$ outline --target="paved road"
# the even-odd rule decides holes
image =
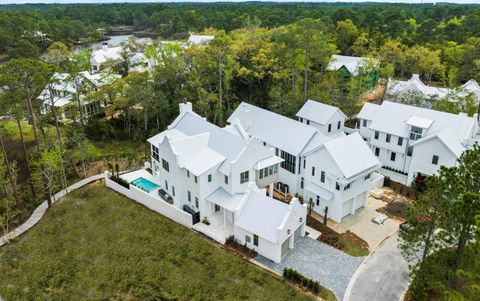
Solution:
[[[296,244],[294,248],[288,252],[279,264],[273,262],[261,256],[257,256],[256,260],[265,265],[281,273],[285,267],[291,268],[296,270],[308,278],[316,280],[323,286],[331,290],[337,296],[338,300],[342,300],[346,289],[352,276],[359,266],[366,257],[353,257],[345,253],[320,242],[307,237],[302,237]]]
[[[369,257],[361,268],[360,272],[353,285],[351,293],[348,293],[344,301],[398,301],[401,297],[406,289],[410,281],[408,274],[408,267],[407,263],[401,254],[398,248],[398,234],[394,234],[382,243],[373,254]]]

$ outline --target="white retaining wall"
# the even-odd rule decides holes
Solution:
[[[124,187],[109,179],[109,175],[105,174],[105,179],[106,187],[116,191],[156,212],[157,212],[163,215],[180,224],[190,228],[193,226],[192,221],[192,216],[188,213],[176,207],[175,207],[160,199],[157,199],[132,185],[130,185],[130,190]]]
[[[371,188],[382,188],[384,185],[384,177],[382,174],[375,172],[374,171],[371,177]]]

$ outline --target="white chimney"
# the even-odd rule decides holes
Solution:
[[[181,103],[179,104],[179,108],[180,114],[182,114],[186,112],[193,112],[192,105],[192,103],[190,102],[184,102],[186,103]]]

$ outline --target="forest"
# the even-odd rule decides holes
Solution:
[[[223,126],[231,113],[242,100],[292,118],[308,98],[337,106],[351,119],[350,126],[354,126],[354,119],[366,98],[374,102],[381,101],[383,88],[390,78],[406,79],[417,73],[429,85],[454,88],[472,79],[480,83],[480,5],[442,5],[269,3],[246,3],[196,4],[22,5],[0,5],[0,116],[4,119],[0,123],[1,160],[5,163],[0,170],[0,186],[4,188],[5,202],[0,205],[2,216],[0,223],[4,230],[22,222],[43,199],[51,199],[53,193],[79,179],[106,169],[115,170],[139,164],[148,157],[145,140],[166,128],[177,115],[179,102],[191,101],[195,111],[217,125]],[[129,72],[129,63],[116,67],[121,78],[94,91],[88,90],[79,81],[81,72],[91,69],[89,50],[72,53],[72,47],[78,40],[97,41],[104,37],[101,29],[109,31],[118,26],[126,26],[158,36],[158,40],[185,40],[192,33],[214,35],[215,39],[208,44],[183,48],[175,44],[157,44],[144,50],[148,58],[159,63],[149,72]],[[41,105],[37,98],[45,87],[54,83],[54,73],[65,73],[75,84],[75,100],[71,114],[73,123],[62,122],[59,117],[63,112],[54,110],[40,115]],[[372,91],[365,84],[368,73],[353,77],[345,77],[325,69],[333,54],[378,58],[379,86]],[[112,104],[105,112],[86,118],[80,103],[80,99]],[[424,291],[415,296],[437,289],[422,283]],[[471,115],[478,111],[478,106],[467,111]],[[440,108],[457,113],[459,108]]]

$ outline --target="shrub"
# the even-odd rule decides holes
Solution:
[[[202,219],[202,223],[207,224],[205,225],[210,225],[210,223],[207,217],[204,217],[203,221]]]
[[[283,273],[283,277],[288,280],[290,280],[296,283],[301,285],[311,291],[315,293],[319,293],[321,289],[321,288],[320,284],[316,281],[315,281],[304,276],[295,270],[293,269],[288,268],[284,268]]]

